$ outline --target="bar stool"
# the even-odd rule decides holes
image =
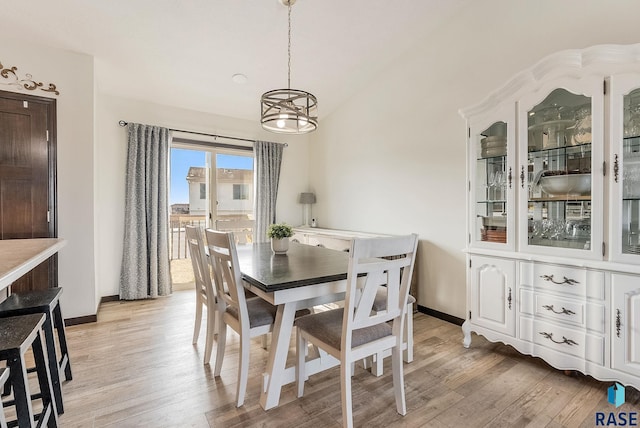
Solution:
[[[10,405],[15,405],[17,420],[9,422],[10,426],[18,426],[22,428],[41,426],[53,428],[58,426],[58,422],[54,396],[49,370],[49,366],[42,342],[42,329],[46,319],[45,314],[33,314],[0,319],[0,360],[5,360],[10,371],[9,383],[13,392],[13,400],[3,404]],[[32,347],[40,393],[31,395],[27,373],[27,368],[25,362],[25,354]],[[40,414],[34,416],[32,400],[42,399],[42,410]]]
[[[4,386],[7,381],[9,377],[10,372],[8,368],[0,368],[0,390],[4,389]],[[0,428],[7,428],[7,424],[2,403],[1,401],[0,403]]]
[[[64,370],[66,381],[72,380],[72,376],[65,333],[65,327],[60,308],[59,299],[63,289],[59,287],[44,290],[31,291],[11,294],[4,302],[0,303],[0,318],[39,313],[46,315],[46,321],[43,327],[49,364],[49,370],[53,386],[58,414],[64,413],[60,374]],[[60,358],[57,357],[53,330],[56,329],[60,350]]]

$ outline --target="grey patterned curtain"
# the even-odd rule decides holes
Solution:
[[[125,228],[123,260],[120,281],[120,298],[126,300],[153,298],[171,293],[171,283],[169,271],[168,228],[168,178],[169,130],[161,127],[128,123],[128,147],[126,181]]]
[[[276,221],[276,204],[280,171],[284,145],[283,144],[260,141],[255,141],[254,146],[256,179],[255,212],[256,218],[254,232],[254,242],[260,243],[268,241],[266,234],[268,226]]]

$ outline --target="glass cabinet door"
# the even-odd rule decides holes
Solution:
[[[637,77],[618,78],[612,78],[611,107],[611,119],[612,175],[611,186],[612,204],[611,225],[612,246],[611,253],[614,260],[636,263],[640,262],[640,86]]]
[[[591,97],[560,88],[553,90],[540,102],[521,112],[526,114],[525,137],[521,131],[521,149],[523,153],[520,166],[521,190],[524,211],[520,219],[523,244],[528,251],[566,255],[580,253],[582,257],[602,257],[595,254],[594,245],[601,246],[600,242],[594,244],[594,229],[602,226],[595,218],[601,218],[600,214],[594,217],[594,206],[601,207],[594,203],[594,164],[594,151],[602,151],[602,138],[594,139],[594,113],[592,109],[595,104]]]
[[[476,215],[471,219],[470,244],[476,247],[503,249],[513,249],[515,241],[512,228],[514,206],[513,197],[515,186],[514,168],[511,159],[515,158],[513,151],[515,133],[513,125],[516,111],[510,109],[505,120],[490,121],[470,129],[470,184],[471,202]]]

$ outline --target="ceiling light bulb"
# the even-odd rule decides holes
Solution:
[[[308,123],[309,122],[305,119],[299,119],[298,121],[298,125],[301,127],[303,127],[307,125]]]
[[[277,121],[276,124],[278,128],[284,128],[285,126],[285,120],[281,119]]]

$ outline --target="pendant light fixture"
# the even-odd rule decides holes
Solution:
[[[317,104],[316,96],[308,92],[291,88],[291,9],[296,0],[279,0],[283,5],[288,7],[288,74],[287,89],[278,89],[265,92],[261,98],[261,123],[263,128],[271,132],[291,134],[303,134],[316,130],[318,125]]]

